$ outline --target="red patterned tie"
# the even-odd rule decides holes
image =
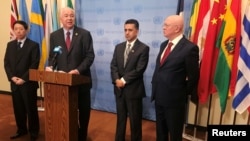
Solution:
[[[66,34],[66,44],[68,51],[70,48],[71,41],[70,38],[70,34],[69,30]]]
[[[160,61],[160,65],[162,65],[168,56],[171,51],[171,48],[173,44],[172,42],[169,42],[167,48],[166,48],[164,53]]]

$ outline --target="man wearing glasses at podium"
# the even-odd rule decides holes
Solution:
[[[87,76],[91,79],[91,75],[90,68],[94,60],[95,55],[94,53],[92,36],[91,36],[90,32],[85,29],[75,26],[75,14],[74,10],[68,7],[66,7],[61,9],[60,18],[63,27],[54,32],[50,36],[50,43],[49,64],[47,68],[46,66],[46,71],[52,71],[57,69],[57,71],[71,74],[75,74]],[[90,97],[90,90],[93,84],[89,83],[89,84],[80,85],[79,88],[78,102],[79,118],[79,122],[78,141],[87,141],[87,134],[90,115],[90,104],[91,106]],[[58,46],[60,51],[58,53]],[[53,57],[56,56],[57,53],[57,58]]]

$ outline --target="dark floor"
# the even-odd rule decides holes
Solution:
[[[91,117],[89,125],[89,137],[88,141],[110,141],[114,140],[115,127],[116,121],[116,114],[100,111],[96,110],[92,110],[91,113]],[[10,95],[0,94],[0,141],[10,141],[9,137],[15,133],[16,129],[12,106],[11,96]],[[143,141],[155,141],[155,122],[147,120],[143,120]],[[185,132],[183,140],[184,141],[192,140],[193,141],[205,140],[205,132],[198,131],[194,133],[192,126],[187,126]],[[40,111],[39,114],[41,130],[39,137],[37,141],[43,141],[45,140],[44,129],[44,111]],[[20,139],[16,139],[13,141],[28,141],[29,137],[27,134],[26,136],[22,137]],[[130,140],[129,126],[128,124],[126,139],[128,141]],[[38,102],[39,108],[41,103],[39,100]],[[196,134],[196,136],[194,139],[193,135]]]

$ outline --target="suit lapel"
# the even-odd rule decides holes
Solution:
[[[163,64],[163,65],[160,66],[163,66],[166,62],[174,56],[175,56],[175,54],[179,52],[179,50],[184,46],[182,45],[185,39],[184,36],[175,46],[166,59]],[[165,48],[163,48],[159,56],[159,60],[158,58],[159,61],[157,62],[160,62],[160,58],[162,53],[164,49]],[[167,42],[165,46],[167,46],[167,43],[169,42]]]
[[[64,32],[63,28],[61,28],[58,35],[55,36],[59,36],[55,38],[57,38],[57,41],[58,39],[60,43],[63,43],[61,44],[63,49],[66,50],[67,50],[67,46],[66,45]],[[53,48],[54,48],[54,47],[53,46]]]
[[[27,47],[29,46],[29,39],[27,38],[23,44],[22,48],[18,50],[17,47],[17,45],[16,46],[16,56],[17,54],[16,59],[16,64],[17,64],[21,61],[22,57],[22,56],[26,54]],[[17,44],[17,41],[16,43]]]
[[[180,49],[182,49],[184,47],[183,43],[185,39],[186,38],[182,38],[176,45],[169,55],[170,59],[172,55],[173,57],[174,55],[174,54],[178,53]]]
[[[74,28],[72,37],[70,47],[69,53],[71,51],[74,46],[75,43],[77,39],[79,34],[78,29],[76,26]]]

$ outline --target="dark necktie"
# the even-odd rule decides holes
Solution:
[[[130,50],[131,44],[128,44],[125,50],[124,55],[124,67],[126,64],[127,60]]]
[[[172,42],[169,42],[167,48],[166,48],[164,53],[160,61],[160,65],[162,65],[168,56],[171,51],[171,48],[173,44]]]
[[[21,49],[21,44],[23,43],[19,41],[17,44],[17,49]]]
[[[70,34],[69,30],[66,34],[66,44],[68,51],[70,48],[71,41],[70,38]]]

